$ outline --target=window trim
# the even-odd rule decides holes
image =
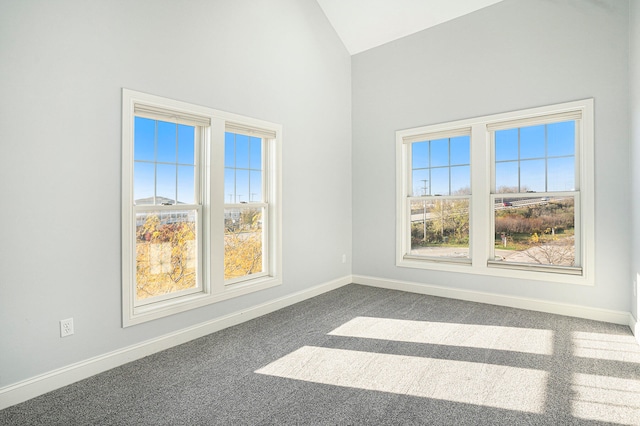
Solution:
[[[587,99],[443,123],[396,131],[396,266],[403,267],[522,279],[585,285],[594,285],[595,236],[594,133],[594,99]],[[576,209],[576,226],[579,230],[579,247],[582,271],[580,275],[560,273],[557,268],[506,266],[495,267],[489,259],[494,241],[492,233],[494,228],[492,205],[492,150],[490,130],[536,124],[550,120],[559,122],[564,116],[568,120],[580,115],[579,130],[580,141],[576,144],[576,192],[580,205]],[[406,145],[417,140],[425,134],[452,134],[471,128],[471,183],[470,222],[470,264],[449,262],[445,259],[416,259],[412,256],[406,256],[407,238],[406,200],[410,192],[408,185],[411,165],[410,151]]]
[[[282,191],[281,166],[282,125],[123,88],[122,93],[122,203],[122,326],[126,327],[204,306],[282,284],[282,240],[281,195]],[[134,130],[134,119],[135,115],[198,126],[201,130],[201,153],[197,161],[200,165],[199,181],[196,185],[200,192],[199,214],[197,225],[201,234],[198,249],[203,258],[198,264],[201,291],[176,293],[176,297],[160,298],[155,302],[135,305],[135,217],[136,207],[133,202]],[[268,148],[263,160],[268,166],[265,171],[265,183],[269,196],[266,217],[268,221],[264,249],[269,259],[263,261],[268,269],[266,273],[229,283],[224,280],[224,176],[224,135],[228,125],[264,138],[263,142]]]

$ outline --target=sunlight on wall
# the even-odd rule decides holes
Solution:
[[[592,420],[610,422],[618,424],[640,424],[640,380],[627,379],[605,376],[576,373],[573,377],[572,388],[573,392],[572,413],[575,417]]]
[[[583,332],[572,332],[573,342],[574,356],[605,360],[639,363],[638,368],[640,371],[640,349],[633,335],[619,335]]]
[[[520,352],[547,355],[553,354],[553,332],[549,330],[496,326],[418,321],[365,317],[356,317],[329,333],[331,335],[388,340],[415,343],[433,344]]]
[[[384,354],[318,347],[305,346],[256,371],[256,373],[310,382],[399,394],[535,413],[543,413],[548,373],[544,371],[489,364]]]

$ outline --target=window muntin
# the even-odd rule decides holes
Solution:
[[[281,284],[281,223],[280,202],[281,126],[272,123],[129,90],[123,88],[122,163],[122,274],[123,326],[129,326]],[[257,266],[244,273],[225,274],[225,264],[243,264],[238,259],[253,253],[246,247],[257,248],[258,255],[251,258]],[[225,247],[228,221],[226,217],[238,216],[235,225],[237,254],[230,253],[229,244]],[[227,133],[235,133],[241,141],[228,149]],[[226,195],[228,181],[233,187],[231,200]],[[224,179],[232,171],[233,179]]]
[[[426,134],[423,138],[406,143],[411,171],[406,191],[408,193],[406,231],[410,235],[407,239],[409,243],[405,255],[409,257],[468,260],[470,255],[469,244],[469,209],[471,188],[470,175],[470,134],[457,134],[432,137]]]
[[[396,131],[396,180],[397,214],[396,265],[405,267],[567,283],[594,285],[594,150],[593,99],[584,100]],[[427,146],[414,143],[460,136],[464,128],[471,137],[470,168],[472,193],[469,197],[469,260],[465,262],[411,255],[412,226],[414,237],[423,235],[424,220],[429,204],[421,204],[422,193],[435,194],[421,179],[430,179],[434,169],[443,165],[425,167],[416,164],[426,162],[430,153]],[[545,220],[538,225],[545,227],[522,238],[529,242],[556,242],[568,235],[575,241],[567,251],[575,253],[573,258],[556,253],[547,254],[553,261],[541,262],[532,258],[530,263],[499,260],[502,235],[494,230],[503,226],[509,215],[545,216],[543,205],[562,213],[562,220]],[[531,212],[525,212],[527,203],[531,203]],[[496,224],[496,217],[507,216]]]

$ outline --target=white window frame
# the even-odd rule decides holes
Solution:
[[[282,284],[281,213],[281,159],[282,125],[127,89],[122,89],[122,308],[123,328]],[[134,115],[171,122],[196,124],[196,163],[199,171],[196,175],[196,205],[180,205],[180,210],[186,207],[198,210],[197,229],[198,254],[197,277],[197,288],[164,296],[155,297],[143,302],[136,302],[135,272],[136,268],[135,250],[136,210],[164,211],[178,208],[178,206],[135,206],[133,201],[134,167]],[[255,205],[264,208],[263,229],[263,273],[239,278],[228,282],[224,281],[224,209],[230,206],[224,204],[224,142],[227,129],[263,136],[263,170],[264,202]]]
[[[584,285],[594,285],[595,236],[594,151],[594,99],[576,101],[414,128],[396,131],[396,266],[403,267],[484,275]],[[575,154],[576,192],[571,193],[575,198],[576,259],[580,268],[556,268],[545,265],[512,265],[493,261],[494,233],[495,226],[493,205],[496,197],[493,190],[494,183],[492,129],[503,127],[520,127],[548,122],[563,116],[579,116],[577,141]],[[453,263],[444,258],[418,258],[408,255],[407,249],[410,245],[410,217],[407,211],[412,190],[409,186],[411,169],[410,143],[419,135],[457,132],[471,128],[471,176],[470,239],[470,263]]]

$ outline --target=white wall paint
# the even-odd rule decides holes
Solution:
[[[640,3],[636,0],[630,0],[630,56],[629,60],[630,106],[631,149],[630,151],[631,189],[630,195],[631,205],[632,230],[630,242],[631,250],[631,281],[635,283],[635,295],[632,290],[632,313],[638,321],[640,314],[640,292],[637,287],[640,279]],[[640,340],[640,330],[636,330],[636,334]]]
[[[353,113],[354,274],[553,301],[629,312],[629,210],[628,49],[628,3],[615,0],[590,1],[506,0],[492,6],[405,38],[354,56],[352,61]],[[395,266],[395,187],[394,132],[401,129],[581,99],[595,97],[596,217],[596,286],[589,287],[399,268]]]
[[[0,387],[89,358],[254,306],[351,274],[351,103],[350,57],[315,0],[228,0],[202,1],[148,0],[130,1],[36,0],[24,1],[0,0],[0,180],[2,237],[0,247]],[[279,287],[130,328],[121,329],[120,264],[121,87],[129,88],[283,124],[283,229],[284,284]],[[74,317],[75,334],[62,340],[59,336],[58,319]],[[347,254],[347,263],[342,264],[342,253]]]

